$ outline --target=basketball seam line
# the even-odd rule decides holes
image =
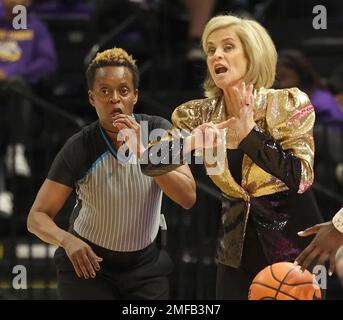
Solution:
[[[263,283],[258,282],[254,282],[251,284],[254,284],[261,285],[274,290],[277,292],[281,293],[285,295],[295,299],[296,300],[300,300],[295,297],[289,294],[288,293],[281,290],[275,288],[271,286],[267,285]],[[276,296],[273,298],[272,296],[271,298],[275,299],[273,300],[277,300],[276,297]]]
[[[284,282],[283,285],[292,286],[296,286],[309,285],[313,285],[313,282],[307,282],[299,283],[291,284]]]
[[[279,287],[276,292],[275,296],[275,300],[277,300],[276,297],[277,299],[278,291],[279,293],[282,286],[283,285],[285,280],[289,274],[293,271],[295,267],[294,267],[290,269],[286,274],[280,283]],[[272,266],[270,266],[271,270],[272,275],[273,274],[273,270]],[[298,300],[297,298],[296,300]]]
[[[313,284],[313,282],[305,282],[297,284],[291,284],[286,282],[282,283],[289,286],[295,286],[309,284]],[[282,281],[278,279],[274,274],[272,268],[271,269],[271,274],[275,281],[279,282]]]
[[[276,277],[274,273],[271,265],[270,264],[269,268],[270,266],[271,274],[275,281],[276,280],[277,282],[281,282],[281,280],[280,280]]]

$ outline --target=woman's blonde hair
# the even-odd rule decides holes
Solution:
[[[243,46],[248,62],[247,72],[244,80],[246,83],[253,84],[256,89],[263,87],[267,88],[271,87],[274,82],[277,59],[277,53],[273,41],[264,27],[257,22],[248,18],[242,18],[231,15],[221,15],[213,18],[207,23],[202,36],[202,46],[206,55],[207,48],[206,48],[209,35],[214,31],[222,28],[233,27]],[[203,85],[206,97],[213,97],[220,96],[222,93],[221,89],[216,86],[208,71]]]

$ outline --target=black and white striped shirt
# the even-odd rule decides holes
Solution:
[[[157,235],[160,223],[160,215],[162,196],[162,191],[153,179],[141,173],[140,165],[135,160],[133,155],[127,163],[118,162],[116,150],[112,146],[108,137],[97,121],[84,128],[68,140],[56,157],[52,165],[47,178],[65,185],[75,188],[77,199],[73,212],[72,227],[79,235],[100,246],[115,251],[133,251],[140,250],[151,244]],[[137,122],[148,121],[149,132],[155,128],[169,129],[173,126],[165,119],[155,116],[136,114],[135,118]]]

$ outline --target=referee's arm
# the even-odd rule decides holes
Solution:
[[[190,169],[188,165],[182,165],[174,170],[165,174],[153,177],[155,180],[165,194],[171,199],[186,209],[190,209],[195,204],[196,198],[196,184]]]
[[[67,186],[48,179],[46,179],[39,191],[28,216],[27,223],[28,231],[34,234],[42,240],[48,243],[56,245],[64,248],[73,266],[78,277],[83,277],[86,279],[95,277],[96,271],[100,270],[99,262],[101,262],[103,258],[97,256],[89,245],[84,242],[70,233],[58,227],[54,220],[54,219],[63,206],[73,190],[73,188]]]

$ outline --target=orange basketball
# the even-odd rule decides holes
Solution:
[[[321,299],[321,291],[317,282],[311,273],[306,270],[301,272],[301,267],[288,262],[280,262],[266,267],[256,275],[250,287],[248,299],[251,300],[316,300]]]

